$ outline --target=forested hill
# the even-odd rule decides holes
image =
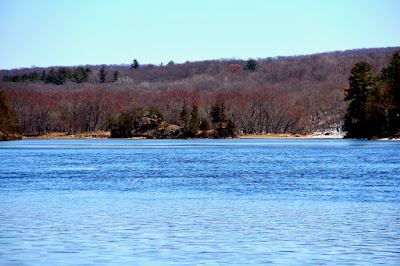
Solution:
[[[122,65],[105,65],[106,75],[105,85],[114,81],[114,72],[118,71],[117,84],[113,83],[111,87],[132,88],[140,88],[153,91],[166,88],[181,89],[195,89],[199,91],[221,89],[231,89],[258,86],[272,87],[280,90],[325,89],[331,89],[339,87],[348,86],[348,78],[351,68],[359,61],[369,62],[377,73],[388,61],[393,52],[400,49],[400,47],[361,49],[298,56],[280,57],[257,59],[257,71],[248,75],[239,75],[246,66],[247,60],[239,60],[227,59],[192,62],[188,62],[181,64],[176,64],[172,61],[165,64],[155,65],[141,65],[137,62],[136,68],[132,68],[133,63]],[[25,80],[40,80],[44,70],[48,76],[50,70],[68,69],[72,71],[78,68],[73,66],[53,66],[55,67],[41,68],[36,67],[7,70],[0,70],[0,79],[9,76],[25,76]],[[95,85],[100,85],[99,72],[103,66],[84,65],[83,69],[90,70],[87,81],[78,82],[73,78],[64,82],[69,88],[81,88],[74,84]],[[28,77],[33,73],[37,73],[36,77]],[[18,78],[14,81],[24,81]],[[50,80],[46,84],[53,84]]]
[[[268,58],[253,60],[239,60],[227,59],[193,62],[178,64],[171,61],[163,65],[143,65],[134,60],[125,65],[79,66],[0,70],[0,89],[5,89],[11,106],[16,110],[24,133],[41,133],[49,131],[66,131],[73,132],[109,130],[110,118],[117,117],[123,111],[131,110],[134,106],[142,108],[146,114],[151,107],[156,107],[163,115],[164,122],[183,126],[182,110],[186,105],[190,110],[195,105],[201,118],[208,119],[212,124],[211,109],[218,102],[223,108],[228,119],[235,123],[237,133],[305,133],[317,130],[328,130],[337,129],[341,127],[346,106],[343,88],[349,86],[348,79],[352,68],[357,62],[364,61],[370,64],[375,72],[379,73],[388,63],[391,56],[400,47],[363,49],[299,56]]]

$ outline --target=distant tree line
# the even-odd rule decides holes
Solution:
[[[79,84],[82,83],[87,82],[89,77],[90,69],[88,68],[79,67],[72,69],[66,67],[62,67],[56,70],[53,67],[49,72],[43,71],[40,74],[36,71],[29,73],[21,75],[15,75],[7,76],[7,75],[2,78],[2,81],[11,82],[39,81],[44,81],[45,83],[49,83],[57,85],[65,85],[67,80],[71,80]]]
[[[349,102],[344,121],[344,130],[347,131],[347,137],[354,138],[369,138],[398,137],[400,132],[400,51],[396,51],[392,56],[388,65],[382,69],[379,74],[376,75],[371,65],[363,61],[356,64],[351,71],[351,75],[349,78],[349,83],[350,87],[346,90],[345,100]]]
[[[70,80],[79,84],[85,83],[89,81],[89,76],[91,72],[91,68],[77,67],[72,69],[66,67],[62,67],[55,70],[53,67],[49,72],[43,71],[40,74],[36,71],[31,72],[20,75],[17,74],[8,76],[8,75],[3,76],[2,81],[9,82],[24,82],[31,81],[29,82],[38,81],[42,81],[46,83],[46,84],[65,85],[67,80]],[[106,83],[108,73],[105,69],[104,65],[100,70],[98,75],[100,83]],[[113,73],[112,81],[114,82],[118,81],[120,74],[120,69],[116,69]]]

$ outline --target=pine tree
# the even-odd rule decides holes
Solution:
[[[397,134],[400,130],[400,51],[396,51],[392,56],[389,63],[387,67],[383,68],[380,75],[380,79],[382,83],[383,88],[387,88],[387,96],[389,103],[386,103],[386,107],[388,128],[389,134],[392,135]]]
[[[136,60],[138,59],[134,59],[131,65],[130,69],[136,69],[140,68],[140,65],[138,61]]]
[[[99,72],[98,76],[99,76],[100,83],[105,83],[108,72],[105,70],[105,66],[103,65]]]
[[[46,71],[43,70],[40,76],[40,80],[43,81],[45,81],[46,77]]]
[[[56,71],[53,69],[51,69],[48,75],[45,76],[45,82],[48,83],[52,83],[58,85],[64,85],[66,82],[66,76],[64,72],[65,71],[58,72],[60,71]]]
[[[256,60],[254,59],[249,59],[246,64],[245,69],[246,70],[253,72],[257,70],[258,69],[258,65]]]
[[[117,69],[117,70],[113,72],[113,82],[114,82],[118,81],[120,74],[120,68]]]
[[[14,109],[10,107],[7,101],[6,95],[5,91],[0,91],[0,140],[6,140],[18,138],[21,138],[22,131],[21,129],[20,122]]]
[[[72,76],[73,80],[79,84],[83,83],[88,81],[89,77],[89,73],[92,71],[88,68],[84,69],[83,67],[79,67],[75,69],[74,70]]]
[[[373,71],[371,65],[365,62],[360,62],[355,65],[351,71],[351,75],[349,78],[349,83],[350,87],[345,96],[345,101],[351,101],[348,107],[344,122],[344,131],[347,131],[347,137],[356,138],[364,137],[368,134],[366,105],[368,93],[373,87],[375,83],[375,76]]]
[[[181,126],[186,127],[188,127],[189,119],[189,114],[190,116],[189,112],[188,107],[186,102],[185,102],[182,107],[181,113],[180,114],[181,122]]]
[[[200,127],[199,127],[201,131],[206,131],[210,130],[211,126],[210,128],[210,124],[209,122],[206,118],[202,118],[200,123]]]
[[[223,102],[219,102],[218,100],[211,108],[210,115],[212,119],[212,122],[216,124],[218,123],[220,124],[224,122],[226,122],[225,106]]]
[[[189,123],[190,131],[195,134],[197,134],[197,132],[199,129],[200,121],[198,111],[198,106],[193,104],[191,114],[191,118]]]

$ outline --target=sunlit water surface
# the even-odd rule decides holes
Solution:
[[[0,143],[0,265],[153,264],[311,264],[374,265],[379,264],[400,265],[400,142],[390,141],[287,139],[217,140],[69,140],[25,140]]]

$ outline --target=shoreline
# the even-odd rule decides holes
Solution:
[[[277,134],[270,133],[266,134],[253,134],[239,135],[235,138],[240,139],[288,139],[344,139],[343,134],[323,134],[319,133],[307,134]],[[22,136],[22,139],[110,139],[111,133],[106,131],[102,131],[98,132],[90,132],[74,134],[70,134],[67,132],[56,132],[48,133],[41,135],[28,135]],[[400,141],[400,138],[382,138],[380,139],[370,139],[372,140],[381,141],[383,140]],[[149,139],[144,137],[134,137],[132,138],[125,138],[128,139]]]
[[[56,132],[48,133],[41,135],[26,135],[21,138],[24,139],[86,139],[90,138],[97,139],[109,139],[111,134],[110,132],[104,131],[99,132],[90,132],[74,134],[70,134],[67,132]],[[312,139],[340,139],[344,137],[337,135],[322,135],[304,134],[306,135],[300,134],[275,134],[269,133],[267,134],[254,134],[238,135],[237,138],[240,139],[262,139],[277,138]],[[127,138],[130,139],[148,139],[144,137],[135,137],[133,138]]]

